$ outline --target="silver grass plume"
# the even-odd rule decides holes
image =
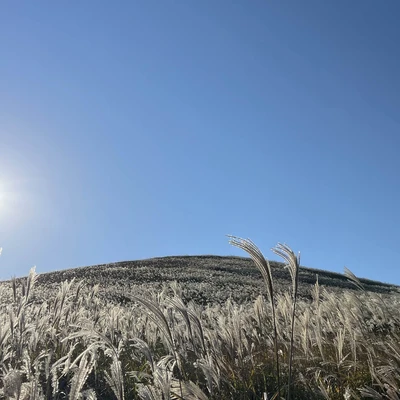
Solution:
[[[164,335],[171,353],[172,353],[174,359],[181,376],[185,376],[183,365],[180,354],[177,350],[176,342],[175,337],[171,328],[168,320],[159,304],[157,302],[148,300],[137,296],[132,296],[132,298],[146,307],[148,311],[150,311],[149,315],[150,319],[154,322]]]
[[[104,373],[106,381],[111,388],[113,392],[118,400],[125,400],[124,389],[124,378],[122,369],[121,362],[118,358],[114,356],[110,369],[110,375],[106,370]]]
[[[287,398],[290,399],[293,357],[294,339],[294,330],[295,318],[296,304],[298,288],[299,273],[300,261],[300,252],[297,257],[290,247],[284,244],[278,243],[276,247],[271,250],[282,258],[283,258],[286,263],[286,268],[288,268],[291,276],[292,282],[292,307],[291,330],[290,348],[289,359],[289,364],[288,387]]]
[[[274,350],[275,354],[277,375],[278,393],[278,399],[280,399],[280,372],[278,348],[277,337],[277,329],[275,305],[274,292],[271,268],[269,262],[263,255],[257,246],[249,239],[245,239],[227,234],[230,244],[243,250],[248,253],[258,269],[261,273],[266,284],[270,302],[271,304],[273,321],[274,341]]]
[[[81,391],[86,381],[94,366],[95,358],[93,354],[86,354],[80,361],[79,366],[75,372],[73,377],[71,381],[71,388],[69,396],[69,400],[78,400],[80,397]]]
[[[185,381],[180,383],[175,380],[173,380],[171,384],[171,399],[182,400],[209,400],[209,398],[201,389],[198,385],[191,381]],[[178,390],[181,390],[182,385],[182,395],[178,394]]]
[[[359,279],[346,267],[344,267],[344,274],[352,284],[356,286],[359,290],[365,291],[365,290]]]

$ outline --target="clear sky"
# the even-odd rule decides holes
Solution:
[[[341,272],[345,266],[361,277],[400,284],[400,192],[399,183],[400,161],[400,51],[400,4],[397,0],[267,1],[180,0],[154,1],[2,1],[0,5],[0,248],[0,279],[26,275],[34,264],[39,272],[103,263],[171,255],[245,255],[239,250],[229,246],[226,233],[251,238],[269,258],[276,259],[269,248],[282,241],[302,253],[302,265]]]

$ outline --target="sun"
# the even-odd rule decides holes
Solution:
[[[4,206],[3,205],[3,203],[5,199],[5,192],[3,187],[2,186],[1,181],[0,183],[0,207]]]
[[[10,197],[7,193],[7,191],[4,182],[1,182],[0,180],[0,215],[2,214],[4,215],[6,211],[8,200],[6,200]]]
[[[6,213],[6,199],[4,193],[0,192],[0,217],[3,217]]]
[[[16,211],[15,206],[15,199],[16,195],[14,191],[10,187],[9,182],[0,180],[0,224],[4,225],[5,224],[14,222],[15,212]]]

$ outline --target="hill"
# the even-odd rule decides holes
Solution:
[[[60,283],[66,280],[83,280],[94,285],[99,284],[101,295],[114,302],[125,303],[130,301],[130,294],[135,294],[154,289],[159,290],[166,284],[177,281],[184,290],[184,298],[202,304],[224,303],[229,297],[240,303],[254,301],[260,293],[265,293],[265,286],[260,274],[251,258],[228,256],[198,255],[200,256],[175,256],[155,258],[133,261],[127,261],[83,267],[41,274],[38,279],[39,286],[44,285],[48,290],[52,287],[58,288]],[[301,267],[299,278],[299,298],[310,299],[310,294],[318,276],[319,284],[334,291],[353,290],[354,286],[345,275],[327,271]],[[291,284],[289,272],[284,268],[284,263],[270,262],[275,286],[278,292],[285,292]],[[397,286],[365,279],[360,279],[365,290],[369,292],[385,294],[398,293],[400,288]]]
[[[258,295],[265,292],[264,280],[251,259],[239,257],[201,256],[180,256],[122,262],[78,268],[36,275],[32,269],[28,277],[0,282],[0,399],[34,398],[39,400],[124,399],[246,400],[277,397],[285,393],[286,399],[301,400],[380,398],[398,398],[400,354],[399,342],[400,316],[400,292],[397,286],[361,279],[363,293],[342,274],[302,267],[299,273],[299,297],[296,303],[290,295],[292,286],[289,273],[282,263],[271,262],[275,290],[273,302]]]

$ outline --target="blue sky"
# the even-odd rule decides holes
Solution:
[[[358,276],[400,284],[399,249],[400,218],[399,157],[400,56],[398,48],[400,4],[396,1],[193,1],[148,1],[23,2],[3,1],[0,7],[0,248],[0,279],[26,275],[34,264],[42,272],[87,265],[160,256],[209,254],[244,255],[240,250],[229,246],[226,233],[251,238],[269,258],[276,259],[269,249],[281,241],[302,252],[302,265],[341,272],[345,265]]]

